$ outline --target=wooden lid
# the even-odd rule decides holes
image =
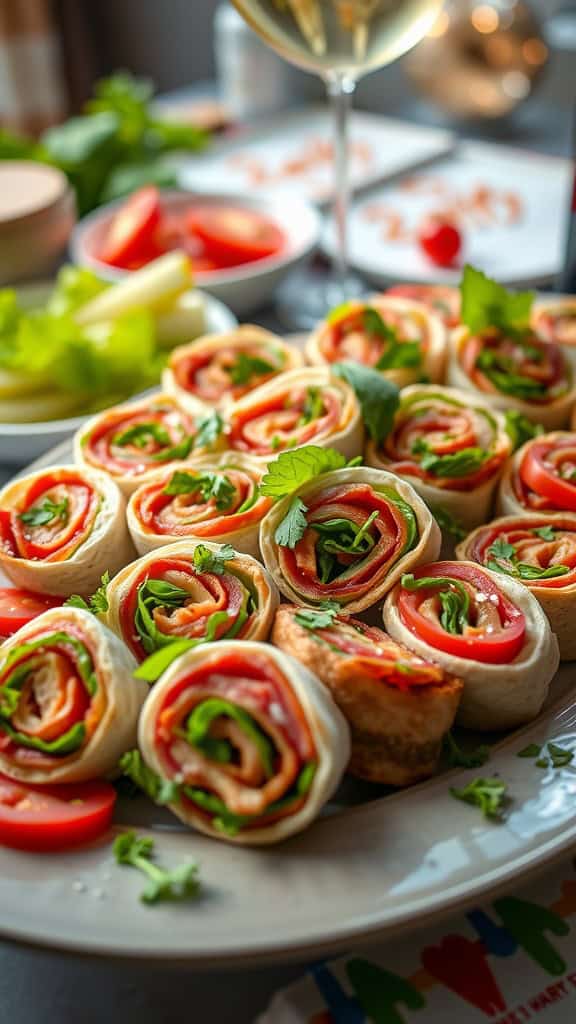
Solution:
[[[49,209],[59,201],[68,189],[67,178],[62,172],[55,168],[31,161],[0,161],[0,225],[5,225]]]

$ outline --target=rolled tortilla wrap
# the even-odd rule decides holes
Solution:
[[[445,733],[451,728],[463,688],[462,683],[431,662],[424,660],[393,640],[381,630],[350,617],[282,604],[276,615],[271,641],[315,673],[330,691],[351,729],[352,750],[349,770],[353,775],[386,785],[405,786],[430,776],[436,770]]]
[[[105,614],[106,625],[122,638],[139,662],[176,641],[187,641],[192,646],[223,639],[267,639],[279,600],[276,587],[263,566],[249,555],[233,553],[228,558],[226,548],[214,543],[185,540],[151,552],[128,566],[115,577],[107,588],[108,610]]]
[[[463,681],[464,690],[456,720],[464,727],[484,731],[510,729],[532,720],[540,712],[559,662],[558,642],[539,603],[523,585],[510,577],[484,569],[473,563],[445,561],[422,566],[399,582],[386,599],[383,612],[385,628],[392,637],[423,657],[433,660]]]
[[[279,650],[260,643],[227,641],[186,653],[171,666],[149,694],[139,725],[139,746],[147,765],[163,780],[177,784],[177,798],[168,806],[181,821],[211,836],[241,845],[263,845],[278,842],[310,825],[340,781],[351,752],[347,724],[326,689],[308,669]]]
[[[98,778],[116,769],[121,754],[135,746],[138,717],[148,691],[147,685],[133,678],[136,662],[124,644],[90,613],[72,606],[46,611],[4,643],[0,651],[0,771],[16,780],[37,784],[71,783]]]
[[[162,381],[165,391],[175,396],[184,408],[194,415],[200,415],[211,408],[224,409],[251,391],[284,372],[301,367],[304,360],[299,350],[271,332],[252,325],[243,325],[225,334],[203,336],[186,345],[175,349],[163,374]]]
[[[354,300],[332,311],[311,335],[306,345],[306,355],[308,362],[314,365],[326,365],[349,360],[377,370],[401,388],[425,376],[434,382],[443,382],[447,350],[447,330],[441,319],[425,305],[402,297],[380,294],[365,300]]]
[[[533,514],[500,518],[475,530],[456,549],[457,558],[475,562],[490,569],[507,575],[522,582],[540,603],[558,640],[561,660],[576,659],[576,631],[575,627],[576,597],[576,514]]]
[[[102,574],[107,570],[112,575],[134,558],[134,550],[126,527],[125,500],[116,484],[106,474],[90,468],[66,465],[42,470],[11,482],[0,493],[0,567],[17,586],[39,592],[68,596],[72,593],[90,594],[98,587]]]
[[[430,385],[415,385],[403,390],[392,430],[379,447],[370,439],[366,449],[366,464],[398,474],[410,483],[431,509],[443,509],[457,523],[467,529],[484,522],[489,518],[496,488],[505,464],[512,451],[511,441],[506,431],[504,417],[481,398],[472,397],[464,391]]]
[[[430,512],[411,486],[392,474],[363,467],[350,467],[324,474],[298,488],[293,495],[280,500],[265,517],[260,527],[260,546],[266,567],[286,598],[299,605],[317,606],[326,600],[336,600],[347,613],[358,612],[378,602],[404,572],[438,555],[441,541],[440,531]],[[296,501],[301,503],[300,535],[298,539],[286,527],[293,520]]]

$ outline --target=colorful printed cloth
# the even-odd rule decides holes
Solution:
[[[556,869],[542,881],[525,886],[517,895],[500,897],[446,923],[375,949],[311,966],[306,978],[278,994],[257,1024],[487,1024],[528,1024],[542,1019],[543,1024],[565,1024],[576,1021],[576,862]]]
[[[61,70],[59,44],[52,17],[50,0],[0,0],[0,127],[22,133],[38,134],[48,126],[62,119],[66,112],[65,92]]]

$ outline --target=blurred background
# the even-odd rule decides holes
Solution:
[[[260,105],[291,107],[323,96],[320,80],[285,64],[253,37],[252,43],[266,53],[266,62],[277,65],[278,86],[264,104],[254,81],[247,83],[242,59],[245,36],[252,33],[230,7],[215,0],[101,0],[98,5],[84,0],[0,0],[0,126],[35,132],[66,115],[79,110],[91,92],[95,80],[121,68],[152,78],[158,91],[176,94],[178,99],[222,99],[226,110],[203,110],[198,116],[211,118],[250,117]],[[451,0],[431,37],[405,59],[368,76],[360,83],[356,107],[372,111],[391,113],[432,122],[473,119],[490,120],[517,110],[516,123],[491,124],[490,133],[526,137],[556,150],[567,144],[568,117],[576,83],[576,4],[561,0],[531,0],[531,4],[496,0],[492,3]],[[459,109],[455,93],[461,91],[462,78],[446,73],[446,50],[466,69],[468,84],[481,94]],[[485,84],[514,65],[499,102]],[[523,45],[524,71],[518,71],[514,44]],[[431,44],[441,41],[444,50],[441,62]],[[477,77],[483,64],[484,76]]]

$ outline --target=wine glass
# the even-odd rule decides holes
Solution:
[[[348,267],[347,218],[349,199],[348,163],[348,129],[350,104],[359,78],[377,68],[387,65],[407,51],[424,37],[435,21],[443,4],[443,0],[232,0],[234,5],[257,33],[286,60],[321,76],[325,81],[334,112],[335,128],[334,157],[335,166],[334,209],[337,237],[337,254],[334,261],[334,272],[326,287],[303,290],[301,282],[294,290],[298,307],[290,316],[294,325],[308,327],[324,316],[330,308],[345,301],[361,290],[360,283],[350,276]]]

